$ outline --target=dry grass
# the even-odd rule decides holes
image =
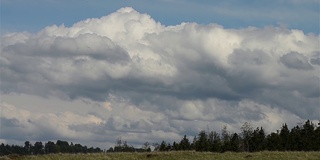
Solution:
[[[219,160],[247,160],[245,159],[252,160],[320,160],[320,152],[268,152],[270,151],[251,153],[235,153],[231,152],[221,153],[199,152],[187,151],[182,151],[180,152],[161,152],[139,153],[107,153],[93,154],[56,154],[33,156],[12,156],[0,157],[0,159],[39,160],[145,160],[143,159],[150,160],[206,160],[210,159]]]

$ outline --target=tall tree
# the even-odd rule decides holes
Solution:
[[[314,135],[315,139],[314,137],[314,144],[312,148],[312,150],[317,151],[319,151],[320,149],[320,144],[319,146],[320,142],[320,121],[318,126],[314,131],[315,134]]]
[[[59,147],[57,147],[59,152],[65,153],[69,153],[70,149],[69,144],[67,141],[57,140],[56,145]]]
[[[242,137],[243,141],[244,151],[247,151],[248,152],[252,150],[250,145],[252,144],[251,139],[253,133],[253,129],[250,123],[249,122],[245,122],[241,128],[242,133]]]
[[[227,130],[227,126],[223,126],[223,128],[221,132],[222,140],[222,150],[223,152],[228,151],[232,150],[231,149],[230,144],[230,139],[231,139],[229,131]]]
[[[57,153],[58,152],[57,147],[54,143],[55,142],[48,141],[45,145],[45,151],[47,154],[52,153]]]
[[[209,151],[209,146],[208,148],[209,144],[208,141],[208,137],[205,131],[203,129],[199,134],[195,144],[195,150],[198,151]]]
[[[252,137],[250,143],[251,141],[251,146],[250,151],[260,151],[264,150],[265,146],[265,133],[263,128],[261,127],[257,127],[253,132]]]
[[[167,147],[168,149],[167,144],[165,141],[164,141],[162,141],[159,147],[159,151],[167,151]]]
[[[191,145],[188,138],[187,138],[185,134],[183,138],[180,142],[179,147],[181,150],[190,150],[191,149]]]
[[[209,133],[209,137],[208,140],[210,147],[210,151],[213,152],[221,152],[222,142],[220,136],[220,134],[215,131],[213,131]]]
[[[42,143],[43,142],[36,142],[34,145],[34,154],[44,154],[44,147]]]
[[[267,147],[266,145],[267,150],[274,151],[276,151],[280,149],[280,137],[278,133],[275,133],[273,132],[267,136]]]
[[[313,121],[307,120],[303,126],[302,131],[301,129],[301,134],[303,138],[303,145],[304,151],[308,151],[312,150],[313,146],[316,145],[320,145],[318,144],[314,144],[314,140],[316,139],[315,130],[315,125],[311,122]]]
[[[282,151],[290,150],[289,142],[290,138],[290,132],[286,123],[284,123],[280,131],[280,135],[279,133],[280,139],[280,145],[279,147],[281,148],[278,148]]]
[[[27,154],[30,154],[31,152],[31,145],[29,141],[25,141],[24,145],[25,143],[24,147],[26,151]]]
[[[179,143],[177,143],[174,141],[172,145],[172,150],[176,151],[180,150],[180,148]]]
[[[241,141],[240,136],[236,133],[234,133],[231,138],[230,143],[230,150],[234,152],[239,152],[240,150],[240,139]]]
[[[303,148],[303,142],[302,142],[303,140],[301,136],[301,129],[298,125],[294,127],[293,127],[290,132],[289,141],[289,146],[290,150],[295,151],[301,151]]]

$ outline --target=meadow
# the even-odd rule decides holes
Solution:
[[[216,160],[242,160],[246,159],[253,160],[320,160],[320,152],[273,152],[269,151],[249,153],[245,152],[236,153],[232,152],[219,153],[205,152],[183,151],[173,151],[171,152],[159,152],[137,153],[104,153],[82,154],[59,154],[37,155],[38,156],[32,155],[24,156],[12,155],[0,157],[0,159],[6,159],[29,160],[142,160],[146,159],[155,160],[211,160],[209,159]]]

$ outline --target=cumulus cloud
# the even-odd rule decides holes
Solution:
[[[217,24],[202,25],[194,23],[184,23],[173,26],[164,26],[152,19],[149,15],[140,13],[127,6],[105,17],[83,20],[69,27],[63,25],[47,27],[37,33],[11,33],[2,37],[0,62],[1,80],[1,94],[6,95],[13,93],[39,96],[44,98],[49,97],[58,97],[66,101],[85,99],[99,104],[97,111],[93,108],[90,113],[68,111],[69,106],[65,106],[65,112],[55,113],[55,108],[49,108],[46,113],[39,113],[2,102],[1,125],[1,136],[6,139],[19,139],[23,133],[24,139],[40,137],[44,140],[59,137],[71,139],[112,142],[120,135],[138,144],[145,140],[177,140],[182,134],[193,135],[208,127],[218,131],[225,123],[234,132],[246,121],[254,121],[257,126],[264,126],[270,131],[279,128],[283,122],[294,124],[301,119],[317,119],[319,106],[319,37],[311,34],[306,35],[302,31],[276,27],[232,29],[226,29]],[[42,132],[34,133],[39,128]]]

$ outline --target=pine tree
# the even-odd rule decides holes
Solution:
[[[240,138],[238,134],[236,133],[234,133],[231,138],[230,143],[230,151],[237,152],[241,151],[240,150],[239,146],[240,148]]]
[[[187,138],[185,134],[182,140],[181,139],[179,146],[180,150],[190,150],[191,149],[191,145],[188,138]]]
[[[317,151],[319,151],[320,149],[320,144],[319,146],[320,142],[320,122],[318,126],[314,131],[315,134],[314,135],[315,139],[314,137],[314,143],[312,149],[312,150]]]
[[[290,138],[290,132],[288,128],[286,123],[284,123],[280,131],[280,144],[279,148],[280,146],[279,150],[283,151],[290,150],[289,142]]]
[[[176,151],[180,150],[180,145],[174,141],[172,145],[172,150]]]
[[[205,131],[203,129],[199,134],[197,140],[195,144],[195,150],[198,151],[209,151],[209,146],[208,148],[209,144],[208,141],[208,137]]]
[[[303,150],[306,151],[311,151],[314,145],[320,145],[318,144],[314,144],[315,140],[314,142],[316,136],[314,130],[315,132],[315,125],[309,120],[307,120],[303,126],[302,131],[301,129],[301,134],[303,138]]]
[[[267,136],[267,150],[274,151],[278,151],[280,148],[280,137],[278,133],[274,133],[275,132],[271,133],[271,134]]]
[[[211,132],[213,137],[213,142],[211,147],[211,151],[214,152],[221,152],[222,143],[219,133],[218,133],[214,131],[215,132]]]
[[[302,151],[303,147],[303,142],[302,142],[303,140],[301,136],[301,129],[298,125],[294,127],[293,127],[290,132],[289,141],[289,146],[290,150],[295,151]]]
[[[251,151],[260,151],[264,150],[265,146],[265,133],[263,128],[261,127],[262,128],[257,127],[253,132],[251,140],[252,144],[251,142]]]
[[[164,141],[162,141],[159,147],[159,151],[166,151],[167,147],[167,143]]]

